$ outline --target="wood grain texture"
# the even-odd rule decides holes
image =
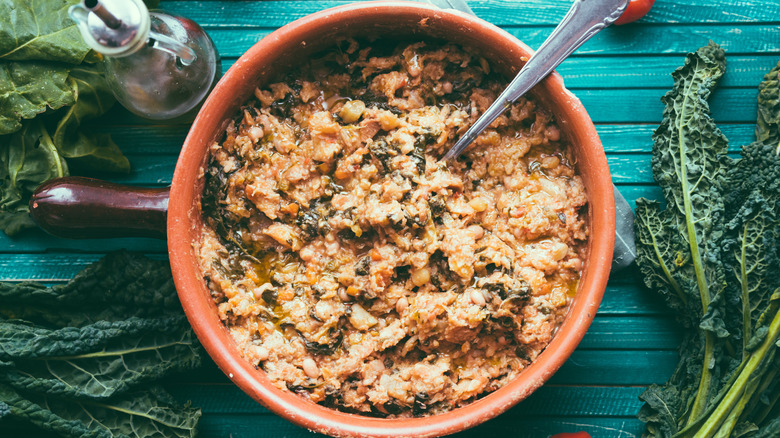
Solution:
[[[163,5],[166,10],[190,17],[202,25],[213,27],[231,27],[258,26],[277,27],[319,10],[350,3],[345,1],[238,1],[229,4],[215,0],[205,1],[165,1]],[[780,4],[758,0],[716,0],[705,2],[694,0],[658,1],[644,19],[632,27],[649,23],[750,23],[775,22],[780,15]],[[543,2],[532,0],[492,0],[478,1],[472,0],[467,2],[477,16],[498,26],[544,24],[553,25],[559,22],[571,5],[570,0],[547,0]]]
[[[700,46],[705,45],[711,40],[721,45],[730,55],[753,56],[760,52],[764,55],[780,53],[780,29],[774,24],[755,24],[741,25],[727,24],[705,25],[694,24],[682,26],[678,25],[659,24],[648,26],[634,26],[612,27],[598,34],[579,48],[565,64],[569,63],[581,57],[630,55],[667,56],[682,56]],[[273,31],[276,27],[260,27],[220,28],[206,27],[220,54],[225,58],[223,72],[241,55],[254,44]],[[538,48],[549,35],[555,26],[537,26],[504,26],[504,30],[533,49]]]
[[[670,89],[673,83],[671,73],[685,61],[683,55],[660,56],[625,55],[619,58],[598,55],[586,57],[582,56],[569,58],[555,70],[563,77],[566,87],[574,91],[589,88],[608,88],[631,89],[654,88]],[[721,83],[720,87],[756,87],[766,73],[779,62],[780,54],[756,56],[729,56],[728,61],[728,71]],[[222,59],[222,67],[225,72],[236,60],[235,58]]]
[[[534,419],[516,419],[512,417],[514,411],[510,411],[489,422],[472,429],[450,436],[454,438],[482,438],[486,435],[493,436],[517,438],[548,438],[551,434],[568,432],[585,431],[595,438],[638,438],[641,434],[644,426],[634,417],[605,417],[599,416],[577,417],[559,417],[552,415],[540,416]],[[304,437],[308,438],[321,437],[271,414],[205,414],[199,424],[199,438],[291,438]],[[9,425],[0,430],[6,432],[12,437],[54,438],[59,435],[42,433],[25,425],[9,421]]]
[[[554,385],[545,385],[518,406],[508,411],[506,415],[515,420],[525,420],[540,416],[548,416],[553,411],[557,417],[580,417],[592,415],[619,417],[632,416],[639,407],[638,395],[644,390],[640,387],[620,387],[600,386],[578,387]],[[257,403],[232,384],[194,385],[169,384],[165,388],[180,399],[188,399],[201,408],[205,414],[240,414],[273,415],[270,411]],[[566,400],[565,404],[560,402]]]

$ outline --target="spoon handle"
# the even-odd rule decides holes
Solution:
[[[445,161],[456,158],[472,141],[514,102],[553,71],[561,62],[591,37],[618,19],[626,8],[629,0],[575,0],[566,15],[508,86],[488,109],[467,131],[443,157]]]

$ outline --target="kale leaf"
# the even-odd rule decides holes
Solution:
[[[680,361],[672,377],[665,385],[652,385],[640,397],[645,403],[638,416],[646,424],[648,437],[776,436],[780,386],[777,382],[780,358],[776,351],[780,345],[780,203],[780,103],[779,64],[767,74],[760,87],[756,142],[744,147],[738,160],[726,156],[727,142],[710,115],[707,99],[725,70],[725,54],[716,44],[712,43],[687,57],[685,65],[674,72],[675,87],[662,99],[666,106],[663,120],[653,137],[653,174],[664,193],[667,207],[662,211],[659,202],[638,199],[635,225],[638,238],[638,263],[647,286],[657,290],[688,331],[680,348]]]
[[[187,406],[177,406],[169,396],[149,383],[173,372],[193,369],[201,364],[202,352],[180,307],[167,263],[124,252],[109,255],[84,270],[67,284],[50,287],[30,282],[14,284],[0,283],[0,402],[9,409],[6,415],[66,436],[146,437],[194,436],[200,411]]]
[[[130,318],[126,321],[104,324],[100,322],[75,330],[71,327],[60,329],[50,333],[45,330],[31,330],[29,326],[20,329],[19,324],[5,322],[0,325],[0,333],[18,333],[18,337],[11,339],[4,335],[0,342],[0,349],[4,350],[4,360],[12,348],[18,357],[10,358],[16,367],[0,375],[0,380],[18,390],[32,391],[63,397],[86,399],[104,399],[126,391],[138,384],[158,379],[169,372],[181,371],[195,368],[200,365],[200,353],[194,336],[183,315],[178,317],[151,319]]]
[[[39,427],[67,437],[120,438],[183,438],[196,436],[197,423],[201,415],[201,411],[188,405],[182,406],[178,405],[169,394],[159,388],[133,392],[105,401],[73,401],[51,397],[43,394],[20,392],[11,387],[0,383],[0,397],[10,408],[10,417],[22,418]]]
[[[47,287],[34,282],[12,283],[0,283],[0,317],[30,321],[38,325],[49,327],[78,327],[99,321],[121,321],[133,316],[145,318],[175,315],[181,315],[181,308],[167,263],[133,255],[124,251],[109,254],[99,261],[87,267],[66,284]]]

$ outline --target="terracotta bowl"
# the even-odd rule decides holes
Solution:
[[[357,36],[437,38],[476,48],[510,78],[532,53],[528,47],[507,33],[486,22],[459,12],[441,10],[420,4],[403,2],[379,2],[347,5],[312,14],[287,25],[264,38],[247,51],[226,73],[203,105],[187,137],[176,168],[171,189],[168,216],[168,243],[172,270],[181,302],[196,334],[206,350],[223,372],[247,394],[280,416],[313,431],[336,436],[425,437],[449,434],[477,425],[502,413],[528,396],[557,371],[579,343],[595,315],[607,283],[614,243],[615,217],[612,184],[605,155],[593,124],[579,100],[564,88],[561,77],[555,74],[543,81],[534,91],[541,102],[552,111],[571,145],[588,194],[590,237],[587,260],[577,293],[567,317],[547,349],[516,379],[502,388],[468,405],[440,415],[409,419],[379,419],[344,413],[318,405],[272,385],[263,372],[242,358],[238,348],[217,315],[217,308],[197,267],[197,255],[191,243],[197,240],[202,226],[199,205],[203,185],[201,168],[206,164],[208,146],[223,134],[228,121],[235,117],[240,106],[251,98],[254,89],[342,37]]]

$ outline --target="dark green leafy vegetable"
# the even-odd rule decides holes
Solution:
[[[50,60],[79,65],[90,53],[90,48],[85,45],[75,23],[68,15],[68,8],[78,1],[69,0],[30,1],[26,0],[10,0],[0,3],[0,60]]]
[[[89,169],[98,169],[102,171],[127,173],[130,169],[130,163],[108,134],[96,135],[79,128],[84,122],[104,114],[115,104],[115,99],[101,71],[93,67],[80,67],[71,68],[70,77],[76,91],[76,103],[69,107],[57,124],[52,138],[59,151],[72,165]]]
[[[760,88],[756,142],[744,147],[738,160],[726,156],[727,142],[710,115],[707,99],[725,70],[725,55],[718,45],[711,43],[686,58],[686,64],[674,72],[675,86],[663,99],[666,105],[663,122],[655,133],[652,164],[655,179],[663,189],[667,207],[662,211],[658,202],[637,199],[636,226],[638,241],[638,263],[648,286],[657,290],[689,330],[680,349],[680,362],[668,383],[649,387],[640,398],[646,402],[638,416],[647,424],[647,435],[655,437],[686,437],[777,436],[780,390],[777,381],[780,359],[776,352],[780,343],[780,204],[780,140],[779,64],[767,74]]]
[[[83,41],[74,21],[68,15],[66,10],[78,0],[57,0],[38,2],[11,0],[0,3],[0,152],[6,159],[0,163],[0,229],[11,236],[35,224],[27,217],[27,201],[31,192],[42,182],[50,178],[69,174],[67,166],[60,166],[63,172],[52,172],[47,178],[39,171],[54,162],[68,162],[71,171],[128,172],[130,167],[127,159],[107,134],[93,134],[84,129],[83,123],[104,114],[116,101],[103,76],[102,66],[94,63],[101,58]],[[53,152],[30,154],[30,148],[19,151],[19,138],[30,139],[30,132],[37,134],[45,130],[47,143],[53,144],[59,157],[52,157]],[[35,174],[37,179],[26,178],[23,185],[16,185],[13,173]],[[7,155],[21,155],[24,160],[9,164]],[[39,134],[31,144],[38,145]]]
[[[69,437],[122,438],[149,438],[194,437],[201,410],[188,406],[178,406],[169,394],[158,388],[130,393],[105,401],[70,401],[37,394],[19,392],[6,385],[0,384],[0,396],[10,408],[9,417],[25,418],[38,427]]]
[[[69,66],[57,63],[45,62],[0,62],[0,135],[13,133],[22,127],[21,120],[32,118],[48,109],[57,109],[74,103],[76,96],[75,85],[69,79]]]
[[[200,365],[202,353],[180,307],[167,263],[121,252],[112,254],[81,272],[68,284],[49,287],[29,282],[17,284],[0,283],[0,402],[11,410],[5,414],[66,436],[145,437],[194,436],[200,410],[178,406],[158,387],[148,386],[139,391],[139,385],[158,379],[172,372],[192,369]]]
[[[28,214],[27,200],[34,190],[43,182],[51,178],[68,175],[68,168],[66,163],[58,152],[51,138],[40,121],[35,120],[25,124],[24,128],[9,136],[0,137],[0,206],[0,227],[8,234],[14,234],[23,228],[35,226]],[[3,146],[2,141],[8,142]]]
[[[68,8],[80,0],[54,0],[40,1],[18,0],[6,0],[0,3],[0,61],[7,60],[25,61],[34,60],[49,60],[75,65],[83,62],[96,60],[96,56],[84,42],[75,23],[68,15]],[[149,8],[156,7],[160,2],[156,0],[144,1]]]

